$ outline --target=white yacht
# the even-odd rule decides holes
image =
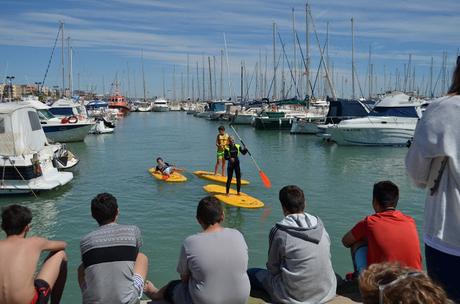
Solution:
[[[157,98],[153,103],[152,107],[152,111],[157,112],[166,112],[170,111],[170,108],[166,99],[162,98]]]
[[[44,133],[38,116],[36,110],[27,103],[22,102],[18,103],[0,103],[0,194],[9,194],[26,193],[47,190],[51,190],[68,183],[74,178],[72,172],[60,172],[55,165],[55,154],[57,146],[49,144]]]
[[[417,123],[421,115],[421,100],[399,92],[395,92],[390,94],[377,103],[367,117],[343,120],[339,123],[328,127],[326,133],[330,134],[330,139],[340,145],[390,146],[404,146],[413,137]]]
[[[33,98],[28,98],[23,101],[25,102],[37,110],[39,118],[46,136],[51,142],[74,142],[83,141],[86,136],[94,124],[94,123],[81,114],[79,106],[70,101],[52,108]],[[52,112],[56,113],[60,116],[55,116]]]

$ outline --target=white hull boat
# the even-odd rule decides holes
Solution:
[[[15,194],[51,190],[69,183],[73,178],[72,172],[59,172],[56,163],[56,153],[61,147],[57,145],[50,145],[47,140],[40,123],[36,110],[27,103],[6,103],[0,105],[0,170],[1,174],[0,181],[0,194]]]
[[[328,126],[326,132],[328,138],[340,145],[384,146],[406,146],[408,141],[412,139],[418,121],[421,116],[421,101],[413,98],[405,94],[396,92],[386,97],[376,104],[367,117],[344,120],[337,124]]]

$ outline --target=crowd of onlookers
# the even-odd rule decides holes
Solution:
[[[306,202],[303,191],[298,186],[284,186],[278,194],[284,216],[270,231],[268,241],[269,247],[266,268],[248,268],[248,249],[243,236],[239,231],[221,226],[225,216],[221,203],[211,195],[201,199],[197,207],[196,218],[203,231],[188,237],[183,242],[177,267],[179,278],[160,288],[147,280],[148,258],[139,251],[142,244],[141,231],[135,226],[117,224],[119,211],[116,198],[107,193],[98,194],[91,202],[91,214],[100,227],[83,237],[80,244],[82,264],[78,267],[78,280],[84,303],[137,303],[143,294],[154,300],[163,300],[173,303],[218,304],[245,304],[250,295],[272,303],[326,303],[336,296],[338,284],[343,282],[334,272],[331,261],[329,236],[320,217],[305,212]],[[415,136],[406,158],[407,172],[416,185],[427,189],[423,234],[427,272],[422,272],[422,258],[415,221],[409,216],[396,209],[399,197],[399,188],[389,180],[374,184],[372,205],[375,212],[358,222],[342,238],[343,245],[351,248],[354,271],[346,280],[358,282],[363,303],[443,303],[460,302],[460,222],[460,118],[460,60],[459,56],[449,94],[432,102],[426,110],[416,129]],[[64,289],[67,272],[66,242],[36,237],[26,238],[32,218],[31,210],[19,205],[11,205],[2,209],[2,228],[8,237],[0,242],[0,303],[59,303]],[[36,269],[42,251],[51,252],[37,274]]]

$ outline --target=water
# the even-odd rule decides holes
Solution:
[[[201,187],[208,182],[190,174],[195,170],[213,170],[215,162],[215,139],[219,123],[206,121],[181,113],[134,113],[119,122],[115,133],[111,135],[88,136],[83,143],[69,144],[70,148],[81,160],[71,184],[54,192],[40,194],[38,200],[30,196],[0,198],[0,207],[12,203],[20,203],[29,206],[33,211],[32,234],[68,241],[69,273],[63,303],[82,303],[76,277],[76,269],[80,263],[79,238],[98,227],[90,214],[90,200],[99,192],[110,192],[117,197],[120,209],[119,223],[134,224],[139,226],[143,234],[144,245],[141,250],[149,256],[149,279],[160,285],[178,277],[175,271],[181,242],[187,236],[201,230],[194,217],[197,203],[205,194]],[[411,185],[405,173],[404,160],[407,148],[344,147],[322,143],[316,136],[291,135],[287,132],[267,131],[256,131],[247,125],[236,128],[274,186],[270,189],[265,189],[249,156],[242,156],[241,163],[243,177],[252,182],[242,190],[266,202],[267,210],[247,210],[228,207],[226,211],[225,225],[239,229],[244,235],[249,248],[249,263],[251,267],[265,265],[267,255],[268,233],[273,224],[282,218],[281,208],[277,198],[279,189],[286,184],[296,184],[304,190],[307,198],[307,211],[319,216],[323,221],[332,241],[332,258],[335,271],[343,275],[352,269],[348,250],[341,245],[341,237],[359,220],[372,212],[371,200],[373,183],[388,178],[400,186],[400,201],[398,207],[416,219],[420,231],[422,224],[424,193]],[[153,179],[147,171],[157,156],[161,156],[171,163],[187,169],[188,182],[179,184],[168,184]],[[266,219],[262,216],[268,209],[270,213]]]

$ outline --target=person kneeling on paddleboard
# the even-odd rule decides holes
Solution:
[[[237,182],[237,194],[240,195],[241,181],[241,174],[239,158],[238,158],[240,151],[244,155],[248,153],[248,151],[245,146],[241,147],[239,144],[235,144],[233,137],[228,137],[228,145],[224,151],[224,157],[228,162],[227,171],[226,193],[228,196],[231,183],[233,176],[233,171],[235,171]]]
[[[173,174],[176,169],[175,167],[166,162],[160,157],[159,157],[155,160],[157,161],[157,165],[155,169],[156,172],[161,172],[163,176],[164,179],[168,179],[169,178],[171,174]]]

